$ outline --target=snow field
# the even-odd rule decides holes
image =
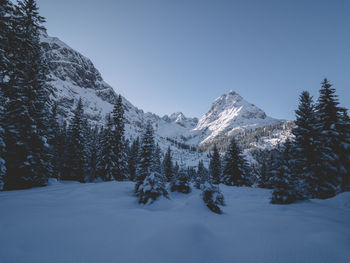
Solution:
[[[53,184],[47,187],[18,191],[0,192],[0,262],[32,263],[109,262],[257,262],[315,262],[346,263],[350,262],[350,192],[344,193],[327,200],[314,200],[288,205],[269,205],[270,191],[256,188],[220,186],[225,198],[224,215],[218,215],[211,212],[200,198],[200,191],[195,189],[189,194],[170,193],[170,199],[163,198],[150,205],[139,205],[136,198],[133,194],[134,184],[129,182],[111,182],[83,184],[63,182]]]

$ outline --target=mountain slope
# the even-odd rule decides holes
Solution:
[[[73,112],[80,97],[83,103],[85,113],[89,121],[94,125],[105,125],[105,116],[113,110],[113,106],[116,101],[117,95],[112,87],[102,80],[101,75],[90,60],[73,49],[57,38],[51,37],[44,33],[41,37],[41,43],[49,69],[47,85],[53,89],[52,100],[58,102],[58,111],[61,121],[70,121],[73,116]],[[148,121],[152,123],[155,130],[156,140],[165,153],[167,146],[171,146],[174,156],[174,160],[183,163],[190,165],[196,165],[199,159],[203,159],[207,163],[206,155],[201,153],[186,150],[178,147],[166,139],[168,137],[181,142],[181,137],[188,135],[198,122],[197,118],[187,118],[181,113],[176,113],[162,118],[155,114],[147,113],[131,104],[128,100],[123,97],[123,104],[125,108],[126,126],[126,134],[129,139],[135,138],[141,136]]]
[[[267,116],[264,111],[252,104],[246,101],[238,94],[233,91],[229,91],[229,92],[221,96],[214,101],[210,109],[198,122],[193,132],[201,132],[199,145],[201,145],[209,143],[221,136],[229,136],[246,130],[250,130],[266,126],[274,125],[282,121]]]
[[[174,154],[174,160],[187,165],[196,165],[199,159],[203,159],[208,164],[207,154],[188,150],[191,148],[212,143],[219,139],[244,131],[275,124],[281,121],[267,116],[262,110],[246,101],[237,93],[230,91],[216,99],[207,113],[201,119],[185,117],[183,113],[179,112],[161,117],[152,113],[146,113],[135,106],[123,97],[123,104],[125,108],[126,126],[127,137],[131,139],[141,135],[147,122],[151,122],[155,130],[155,138],[164,152],[170,145]],[[117,95],[114,89],[104,81],[101,75],[90,60],[58,39],[43,33],[41,37],[42,48],[49,67],[48,84],[53,90],[52,99],[58,103],[58,112],[62,121],[70,121],[79,98],[82,99],[85,114],[91,123],[97,125],[104,125],[106,115],[112,111]]]

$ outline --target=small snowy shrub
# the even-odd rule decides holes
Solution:
[[[172,180],[171,187],[171,192],[175,192],[175,191],[186,194],[191,192],[188,175],[183,171],[180,171],[179,173],[173,181]]]
[[[224,204],[224,197],[222,193],[220,191],[218,186],[215,186],[208,183],[206,183],[202,188],[202,196],[203,200],[209,209],[214,212],[221,215],[222,211],[220,207],[219,208],[220,204],[222,207]]]
[[[166,190],[164,182],[163,177],[161,174],[154,172],[148,176],[144,179],[143,183],[138,187],[138,191],[139,203],[145,204],[150,203],[151,203],[161,196],[167,196],[168,194]]]
[[[282,191],[275,190],[274,192],[273,190],[271,201],[272,204],[290,204],[295,202],[296,200],[294,194],[290,194],[286,192]]]

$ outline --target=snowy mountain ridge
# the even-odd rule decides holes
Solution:
[[[208,112],[200,119],[186,117],[181,111],[161,117],[155,114],[143,111],[135,106],[123,97],[123,103],[125,107],[126,127],[126,136],[131,139],[141,135],[147,122],[150,121],[154,127],[156,140],[164,151],[170,144],[174,154],[174,159],[180,162],[196,165],[199,158],[207,162],[206,154],[177,148],[170,140],[194,146],[209,142],[220,136],[227,136],[245,130],[276,124],[280,121],[267,116],[261,109],[247,102],[237,93],[231,91],[217,98]],[[82,99],[85,114],[92,124],[103,125],[105,121],[105,116],[112,111],[117,95],[114,89],[104,81],[100,73],[94,66],[91,60],[79,53],[57,38],[51,37],[44,33],[41,37],[42,48],[49,67],[48,84],[53,89],[52,100],[57,102],[60,119],[69,121],[73,115],[73,111],[79,99]]]
[[[245,100],[237,93],[232,90],[222,95],[214,101],[210,109],[198,122],[193,131],[201,131],[202,133],[199,145],[209,143],[219,136],[229,136],[246,130],[250,130],[266,126],[274,125],[282,121],[267,116],[263,110]]]

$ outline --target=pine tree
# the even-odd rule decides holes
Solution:
[[[179,172],[180,168],[178,162],[176,161],[174,166],[173,173],[173,178],[175,178]]]
[[[274,159],[275,161],[273,165],[274,167],[272,180],[273,188],[274,189],[272,194],[271,203],[276,204],[289,204],[294,202],[298,199],[297,188],[297,183],[296,179],[293,175],[291,166],[292,152],[292,147],[291,143],[288,139],[283,146],[284,147],[279,157]]]
[[[135,193],[139,198],[139,202],[144,204],[152,202],[160,196],[167,196],[167,192],[165,188],[165,179],[163,175],[158,173],[154,170],[155,166],[154,154],[155,148],[153,128],[150,122],[147,125],[145,133],[143,134],[140,154],[140,158],[135,187]]]
[[[172,156],[170,146],[169,146],[167,151],[164,157],[163,162],[163,166],[164,174],[168,182],[170,182],[173,178],[173,169]]]
[[[155,147],[154,154],[154,160],[153,167],[152,169],[156,172],[160,174],[163,174],[161,162],[161,155],[162,155],[160,147],[158,143],[157,143]]]
[[[208,170],[204,167],[204,164],[202,160],[201,159],[198,163],[196,174],[194,180],[194,187],[198,189],[200,189],[202,185],[204,185],[205,182],[209,181],[209,174]]]
[[[14,22],[14,9],[13,5],[10,1],[6,0],[0,0],[0,86],[1,90],[5,84],[5,77],[7,77],[12,68],[11,63],[11,56],[14,51],[14,47],[12,41],[11,41],[14,36],[12,31],[12,27]]]
[[[139,156],[139,138],[137,137],[133,142],[130,148],[128,158],[128,163],[129,179],[132,181],[134,181],[136,177],[136,174]]]
[[[4,100],[2,95],[2,91],[0,89],[0,192],[3,188],[4,184],[4,179],[6,172],[6,164],[4,158],[4,157],[6,153],[5,148],[6,150],[6,146],[4,142],[4,129],[2,128],[3,118],[3,106]]]
[[[347,109],[343,108],[341,111],[340,121],[338,125],[338,129],[340,138],[342,138],[340,153],[340,161],[342,165],[345,169],[344,175],[344,179],[342,181],[342,191],[346,191],[350,190],[350,118],[347,113]]]
[[[184,168],[185,167],[181,167],[179,171],[176,176],[173,179],[171,182],[171,189],[170,187],[171,192],[177,191],[178,192],[182,193],[186,193],[186,194],[191,192],[190,183],[189,185],[190,179]]]
[[[216,146],[215,144],[214,146],[213,153],[210,162],[210,171],[211,179],[213,184],[219,184],[221,180],[221,160],[220,155]]]
[[[126,148],[126,144],[124,135],[125,131],[125,126],[124,107],[122,102],[122,98],[119,94],[119,96],[113,110],[112,114],[114,125],[113,130],[112,128],[113,134],[112,146],[114,154],[114,161],[115,163],[113,171],[113,176],[116,180],[121,181],[127,179],[127,171]]]
[[[272,189],[271,179],[272,175],[271,173],[272,165],[273,161],[274,163],[274,151],[264,151],[262,152],[264,156],[263,158],[259,160],[260,162],[259,166],[260,165],[258,182],[258,186],[261,188],[265,188]]]
[[[153,128],[151,124],[152,123],[148,123],[144,134],[143,134],[141,147],[140,152],[140,158],[139,165],[137,173],[136,184],[135,192],[138,193],[138,188],[143,182],[147,176],[151,174],[153,165],[154,141]]]
[[[295,120],[296,127],[292,131],[295,137],[293,144],[294,159],[295,167],[295,173],[302,183],[302,186],[305,197],[310,197],[308,198],[316,197],[318,191],[318,178],[317,169],[318,155],[317,148],[315,144],[319,139],[317,130],[316,129],[317,122],[315,108],[312,98],[308,92],[304,91],[300,96],[300,102],[297,110],[296,111],[296,122]]]
[[[227,185],[244,186],[250,186],[251,182],[248,173],[248,164],[243,155],[239,147],[234,138],[232,138],[231,142],[225,155],[225,159],[223,173],[224,173],[222,182]]]
[[[36,186],[42,186],[46,184],[48,176],[51,172],[51,168],[49,148],[46,134],[48,123],[46,112],[48,112],[49,98],[48,94],[49,90],[45,84],[46,64],[42,56],[39,38],[40,33],[43,29],[42,24],[45,20],[39,15],[35,0],[25,0],[19,2],[16,8],[16,18],[15,22],[12,26],[12,34],[11,46],[16,49],[11,53],[11,60],[10,67],[6,75],[8,81],[2,87],[3,92],[7,100],[4,116],[5,122],[5,141],[7,149],[6,159],[7,167],[7,173],[5,179],[5,189],[21,189]]]
[[[100,133],[100,149],[98,154],[97,169],[99,177],[104,181],[111,181],[113,178],[114,180],[113,173],[115,170],[115,158],[116,160],[115,154],[113,150],[113,131],[112,133],[113,122],[109,114],[108,114],[106,118],[107,125]]]
[[[138,186],[138,191],[139,203],[142,204],[149,204],[153,202],[161,196],[165,196],[166,197],[168,196],[168,192],[166,190],[164,176],[156,172],[151,172],[150,174],[146,176],[142,184]]]
[[[69,128],[69,146],[68,151],[69,157],[67,161],[67,170],[68,174],[62,179],[67,180],[73,180],[81,182],[85,182],[85,175],[84,175],[86,160],[86,156],[84,151],[86,135],[85,130],[85,119],[82,101],[82,99],[80,98],[75,109],[73,119],[71,124]]]
[[[315,142],[315,149],[319,154],[317,170],[316,171],[318,175],[318,190],[315,197],[322,198],[328,198],[333,196],[340,190],[344,171],[340,160],[341,148],[341,143],[342,139],[340,138],[338,128],[340,113],[339,103],[334,89],[327,79],[323,80],[317,107],[317,125],[316,127],[318,132],[319,140]]]
[[[97,125],[93,128],[89,125],[87,125],[87,130],[85,148],[86,159],[85,172],[85,176],[87,180],[87,181],[92,182],[97,179],[98,176],[97,171],[97,157],[99,138],[99,129]]]
[[[50,176],[50,177],[57,178],[58,180],[59,176],[60,164],[59,147],[60,147],[58,143],[59,143],[60,129],[58,121],[58,115],[57,111],[58,109],[58,105],[56,101],[52,106],[51,112],[49,118],[49,122],[47,134],[48,134],[48,143],[50,146],[50,155],[52,167],[52,172]]]
[[[190,166],[188,167],[187,168],[187,175],[189,179],[190,182],[193,182],[195,180],[197,172],[196,174],[196,170],[195,167],[191,166]]]
[[[57,139],[55,153],[56,151],[57,156],[57,160],[55,160],[54,165],[56,165],[56,167],[58,171],[58,179],[60,179],[64,178],[68,174],[67,171],[68,156],[69,156],[68,152],[69,146],[69,138],[67,128],[67,124],[65,121],[60,125],[59,126],[59,130]]]
[[[202,198],[204,202],[211,211],[218,214],[222,214],[222,209],[219,207],[224,205],[224,196],[221,192],[219,188],[219,186],[215,186],[208,182],[206,182],[202,187]]]

